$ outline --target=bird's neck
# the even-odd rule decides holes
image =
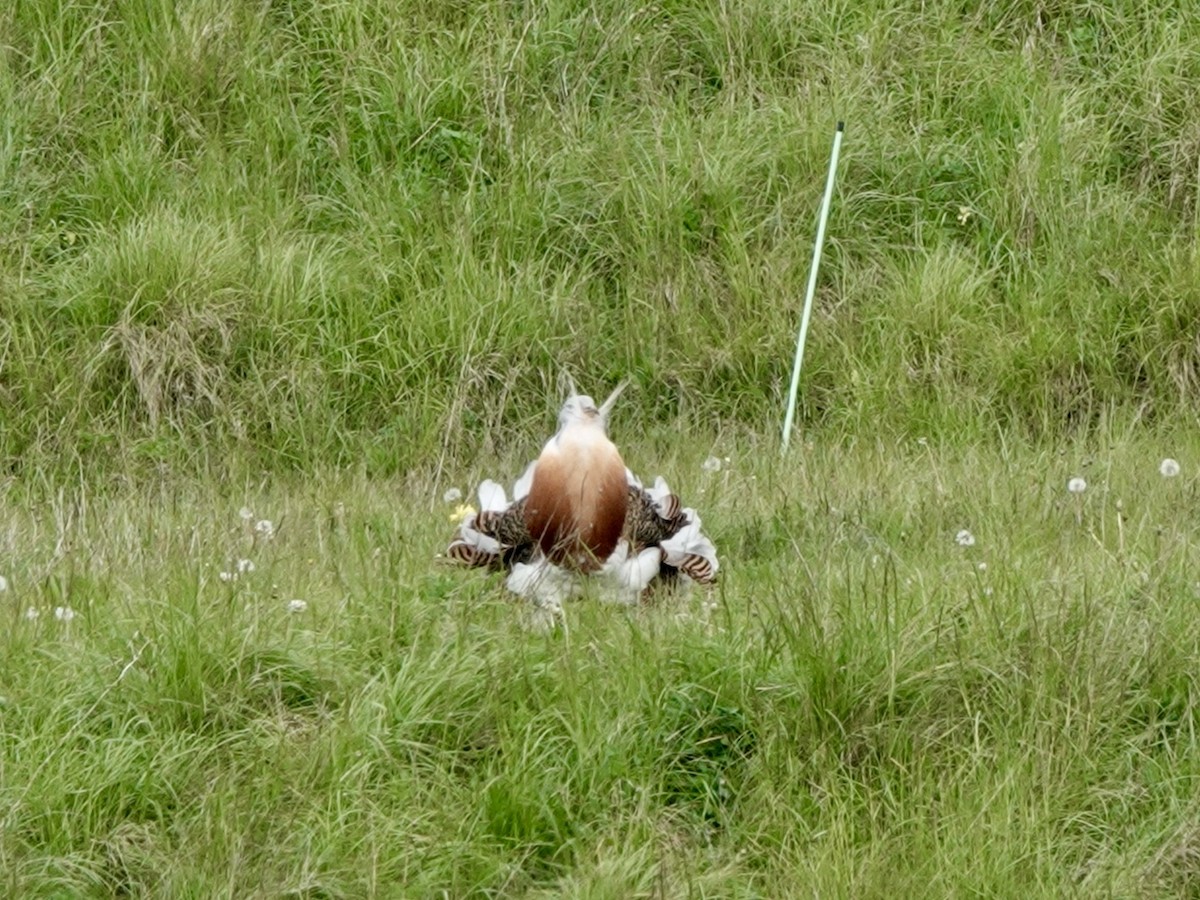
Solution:
[[[610,443],[603,427],[595,423],[582,422],[578,423],[571,423],[561,428],[552,440],[557,447],[573,446],[584,447],[596,445],[602,445]]]

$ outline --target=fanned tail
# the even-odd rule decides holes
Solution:
[[[714,582],[720,567],[714,543],[702,532],[700,515],[692,508],[685,506],[660,475],[648,489],[630,470],[626,470],[628,501],[624,528],[616,548],[595,574],[601,584],[601,597],[615,602],[636,603],[657,580],[668,583],[680,578],[705,585]],[[531,463],[513,486],[512,500],[496,481],[484,480],[478,490],[480,511],[465,517],[447,551],[447,557],[463,565],[507,572],[506,587],[513,593],[530,600],[539,608],[557,609],[578,587],[575,575],[547,561],[526,524],[525,507],[535,464]]]

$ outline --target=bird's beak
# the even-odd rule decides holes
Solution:
[[[569,391],[568,398],[575,396],[578,394],[574,381],[569,371],[564,371],[564,375],[566,379]]]
[[[606,423],[610,412],[617,399],[630,382],[627,378],[619,384],[610,394],[603,403],[599,410],[600,420]]]

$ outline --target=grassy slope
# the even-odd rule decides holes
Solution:
[[[530,634],[495,580],[431,562],[449,529],[441,502],[402,485],[340,474],[298,485],[206,486],[7,507],[0,555],[12,559],[0,658],[0,865],[9,895],[278,896],[710,896],[959,896],[1170,895],[1196,883],[1196,600],[1200,555],[1190,523],[1200,511],[1194,438],[1167,445],[1117,434],[1102,458],[1080,445],[1057,454],[916,443],[803,448],[787,466],[735,456],[719,473],[702,472],[697,456],[666,461],[687,495],[701,504],[728,566],[716,595],[668,599],[634,612],[583,601],[569,607],[567,633]],[[264,543],[238,515],[242,503],[279,522],[276,539]],[[1185,459],[1184,475],[1169,481],[1156,472],[1164,448]],[[218,578],[242,557],[257,565],[232,584]],[[1082,496],[1067,494],[1066,477],[1082,473],[1090,485]],[[79,613],[68,625],[52,615],[58,605]],[[954,541],[964,527],[977,538],[969,548]],[[307,600],[304,613],[285,611],[291,598]]]
[[[369,0],[248,4],[226,0],[171,4],[21,0],[0,11],[0,120],[0,395],[7,413],[0,451],[15,468],[78,457],[91,466],[127,449],[155,465],[218,467],[231,452],[270,467],[365,458],[374,471],[400,471],[441,451],[472,453],[479,436],[528,432],[564,365],[592,383],[635,377],[646,421],[668,428],[718,422],[759,428],[778,414],[834,118],[850,123],[801,410],[807,425],[878,426],[915,433],[1040,433],[1089,424],[1110,404],[1162,419],[1193,411],[1200,363],[1193,328],[1200,310],[1197,220],[1200,23],[1185,5],[986,4],[965,14],[954,4],[695,3],[399,4]]]
[[[0,566],[0,605],[0,877],[9,895],[417,895],[667,896],[1187,894],[1200,878],[1195,809],[1197,667],[1194,420],[1197,374],[1200,27],[1188,4],[955,4],[607,3],[194,2],[189,4],[20,0],[0,7]],[[447,481],[517,469],[548,427],[560,367],[594,390],[631,374],[614,432],[639,472],[664,471],[703,512],[727,565],[714,609],[700,595],[629,613],[588,602],[571,608],[569,635],[531,636],[493,581],[430,564],[448,531],[440,498]],[[773,439],[834,118],[850,127],[802,398],[806,444],[777,466]],[[281,523],[274,542],[256,541],[237,515],[242,504]],[[698,466],[710,450],[734,460],[714,477]],[[217,577],[244,557],[257,567],[234,584]],[[1155,473],[1164,454],[1185,463],[1174,481]],[[1081,499],[1062,488],[1078,472],[1091,482]]]

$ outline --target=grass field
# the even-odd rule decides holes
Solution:
[[[4,604],[0,866],[9,896],[711,896],[1187,896],[1200,873],[1196,820],[1199,554],[1191,520],[1200,510],[1196,439],[1167,445],[1124,435],[1098,455],[1075,445],[1060,453],[911,442],[801,447],[787,466],[735,445],[712,448],[731,460],[714,474],[686,454],[668,460],[685,495],[700,504],[726,564],[719,587],[632,610],[581,600],[567,609],[567,628],[548,636],[529,632],[498,579],[435,562],[449,534],[448,507],[427,488],[339,473],[297,482],[202,483],[5,502],[0,551],[13,562]],[[1186,461],[1175,479],[1158,474],[1166,449]],[[240,509],[275,523],[266,541]],[[1077,475],[1088,482],[1080,495],[1065,487]]]
[[[669,0],[639,6],[600,0],[405,3],[380,0],[14,0],[0,6],[0,894],[16,897],[370,897],[1195,896],[1200,887],[1198,784],[1200,429],[1200,21],[1189,3]],[[552,429],[564,370],[596,396],[629,377],[611,432],[636,472],[664,475],[701,514],[723,560],[718,586],[628,609],[581,599],[555,633],[535,633],[497,579],[438,560],[453,530],[444,491],[517,474]],[[791,453],[780,459],[778,430],[833,124],[848,126]]]

